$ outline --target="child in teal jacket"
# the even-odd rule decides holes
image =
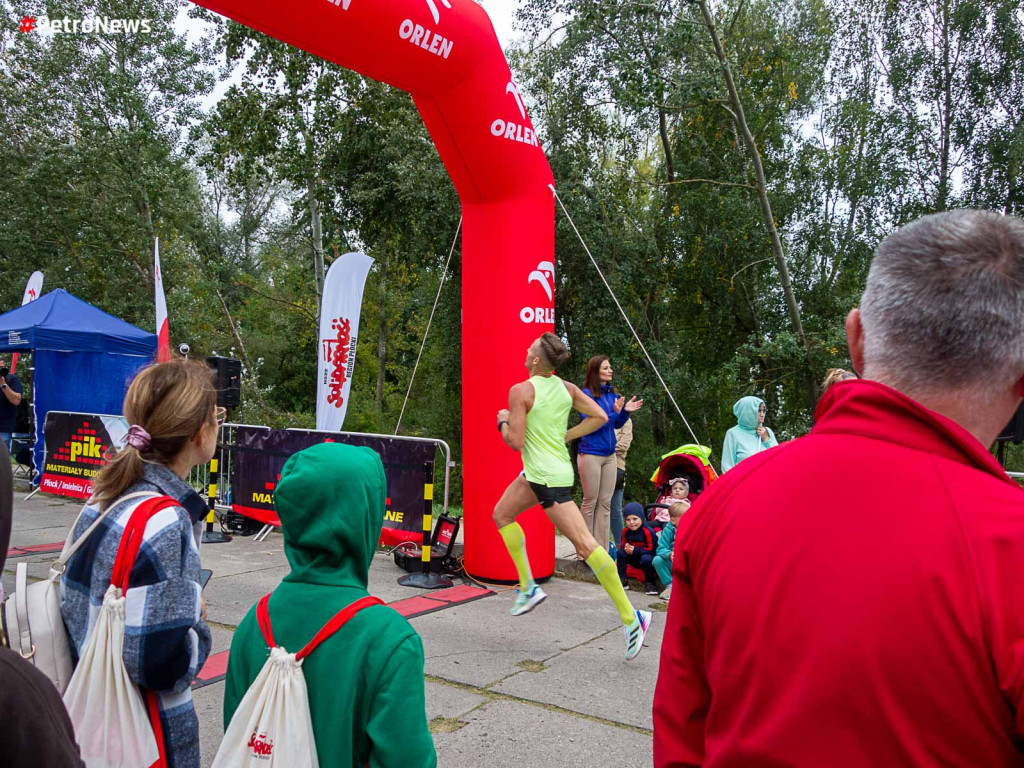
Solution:
[[[670,596],[672,580],[671,565],[677,527],[680,519],[690,506],[688,502],[673,504],[669,509],[670,521],[665,525],[660,534],[656,554],[653,560],[653,565],[664,588],[659,597],[667,601]]]

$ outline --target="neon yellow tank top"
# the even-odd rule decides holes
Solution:
[[[572,400],[562,380],[553,376],[533,376],[528,381],[534,386],[534,404],[527,414],[525,440],[521,451],[526,479],[531,482],[551,487],[569,487],[573,485],[574,475],[565,439]]]

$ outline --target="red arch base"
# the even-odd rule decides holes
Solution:
[[[494,503],[521,468],[520,457],[505,446],[495,428],[497,410],[506,406],[508,388],[526,375],[522,364],[527,347],[539,334],[553,329],[554,200],[548,186],[554,180],[487,14],[472,0],[299,0],[285,3],[268,0],[199,0],[198,4],[311,53],[411,93],[460,197],[463,208],[463,436],[465,563],[469,572],[486,579],[515,581],[516,571],[491,518]],[[542,579],[554,571],[554,528],[538,507],[521,517],[534,574]]]

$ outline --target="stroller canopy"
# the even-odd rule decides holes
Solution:
[[[705,446],[685,445],[663,456],[661,461],[651,480],[657,489],[667,488],[670,481],[676,478],[685,477],[689,482],[691,492],[699,494],[705,490],[718,477],[707,461],[711,450]]]

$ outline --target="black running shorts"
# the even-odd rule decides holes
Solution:
[[[573,501],[572,491],[572,487],[550,487],[528,481],[531,488],[540,502],[542,508],[546,509],[556,504],[564,503]]]

